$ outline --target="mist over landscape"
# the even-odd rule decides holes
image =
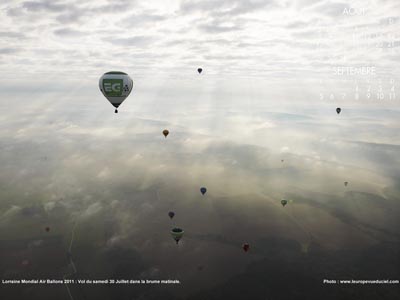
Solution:
[[[336,285],[324,284],[322,280],[398,280],[400,268],[400,119],[399,98],[387,98],[397,92],[400,77],[399,28],[400,3],[395,1],[251,1],[48,1],[5,1],[0,4],[2,20],[0,27],[0,69],[3,74],[0,84],[0,274],[1,280],[24,279],[178,279],[180,284],[150,285],[23,285],[1,284],[0,299],[399,299],[399,284]],[[133,80],[133,91],[116,113],[99,90],[98,81],[105,71],[126,71]],[[337,76],[332,69],[342,66],[374,66],[376,73],[366,76]],[[352,40],[354,27],[363,28],[376,40],[383,41],[382,48],[363,44],[355,49]],[[336,28],[328,43],[323,37],[318,50],[314,43],[321,36],[321,28]],[[175,227],[183,228],[185,234],[176,244],[169,231]],[[349,7],[364,8],[365,14],[348,16],[343,13]],[[393,47],[384,47],[387,36],[394,36]],[[385,99],[374,99],[380,87],[384,90]],[[242,250],[243,243],[251,245],[248,253]],[[164,128],[169,130],[168,138],[162,135]],[[171,210],[176,214],[171,220],[167,215]],[[288,205],[282,206],[281,199],[288,199]],[[208,187],[203,196],[200,187]]]

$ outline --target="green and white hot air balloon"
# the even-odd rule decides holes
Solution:
[[[178,243],[183,236],[184,232],[181,228],[178,228],[176,227],[172,229],[171,232],[170,232],[173,238],[176,242],[177,245]]]
[[[118,113],[118,108],[124,100],[128,97],[132,90],[133,86],[133,82],[129,75],[123,72],[117,71],[106,72],[100,79],[99,82],[99,87],[102,93],[115,108],[115,113]]]

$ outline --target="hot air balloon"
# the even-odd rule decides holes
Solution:
[[[202,68],[198,68],[197,70],[200,75],[202,72]]]
[[[21,264],[23,266],[28,266],[29,265],[29,261],[30,260],[26,259],[22,261]]]
[[[250,247],[248,243],[246,243],[242,245],[243,250],[246,252],[248,252],[249,248]]]
[[[45,231],[48,232],[50,231],[50,228],[49,227],[45,227]]]
[[[281,162],[283,163],[284,161],[282,158]]]
[[[182,237],[184,233],[185,232],[181,229],[176,227],[171,230],[171,234],[174,239],[176,242],[177,245],[178,243]]]
[[[337,115],[338,114],[340,114],[341,110],[342,109],[338,107],[339,108],[336,108]]]
[[[168,216],[172,219],[174,217],[175,213],[171,211],[168,213]]]
[[[203,196],[207,191],[208,190],[204,187],[201,187],[200,190],[200,191],[202,194]]]
[[[348,184],[347,180],[345,183],[344,181],[344,185],[347,186]]]
[[[102,93],[115,108],[115,113],[118,113],[118,108],[121,104],[130,94],[133,87],[133,82],[131,78],[126,73],[117,71],[106,72],[100,79],[99,82],[99,87]]]
[[[164,131],[162,132],[166,139],[167,135],[168,137],[169,131],[170,130],[165,129],[166,130],[162,130]]]
[[[282,206],[284,207],[288,202],[287,200],[283,199],[281,201]]]

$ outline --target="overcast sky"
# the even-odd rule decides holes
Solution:
[[[329,63],[336,65],[370,65],[379,67],[380,74],[386,74],[395,62],[399,62],[399,19],[400,3],[394,0],[348,1],[319,1],[309,0],[287,1],[263,0],[205,0],[183,1],[170,0],[154,1],[57,0],[13,1],[5,0],[1,2],[0,49],[2,71],[19,77],[21,73],[70,74],[77,77],[76,72],[82,72],[87,76],[93,76],[110,69],[123,69],[136,76],[167,74],[178,77],[180,72],[202,66],[208,74],[266,77],[313,77],[320,74]],[[388,43],[393,42],[398,51],[387,51]]]

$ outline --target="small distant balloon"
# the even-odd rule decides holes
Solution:
[[[344,181],[344,185],[347,186],[348,184],[347,180],[345,183]]]
[[[166,130],[162,130],[164,131],[162,132],[166,139],[167,135],[168,137],[169,131],[170,130],[165,129]]]
[[[202,72],[202,68],[198,68],[197,70],[200,75]]]
[[[178,243],[183,236],[184,232],[181,228],[176,228],[178,227],[171,229],[171,235],[176,242],[177,245]]]
[[[285,207],[283,206],[287,205],[288,201],[286,199],[282,199],[281,202],[282,206]]]
[[[341,110],[342,109],[338,107],[339,108],[336,108],[337,115],[338,114],[340,114]]]
[[[50,231],[50,227],[45,227],[45,231],[48,232]]]
[[[20,263],[24,266],[28,266],[29,264],[29,260],[26,259],[24,260]]]
[[[208,190],[204,187],[201,187],[200,190],[200,191],[202,194],[203,196],[207,191]]]
[[[284,161],[282,158],[281,162],[283,163]]]
[[[168,213],[168,216],[172,219],[174,217],[175,213],[171,211]]]
[[[197,267],[198,271],[202,271],[204,267],[200,265],[200,266]]]
[[[246,243],[242,245],[242,247],[245,252],[248,252],[250,247],[248,243]]]

